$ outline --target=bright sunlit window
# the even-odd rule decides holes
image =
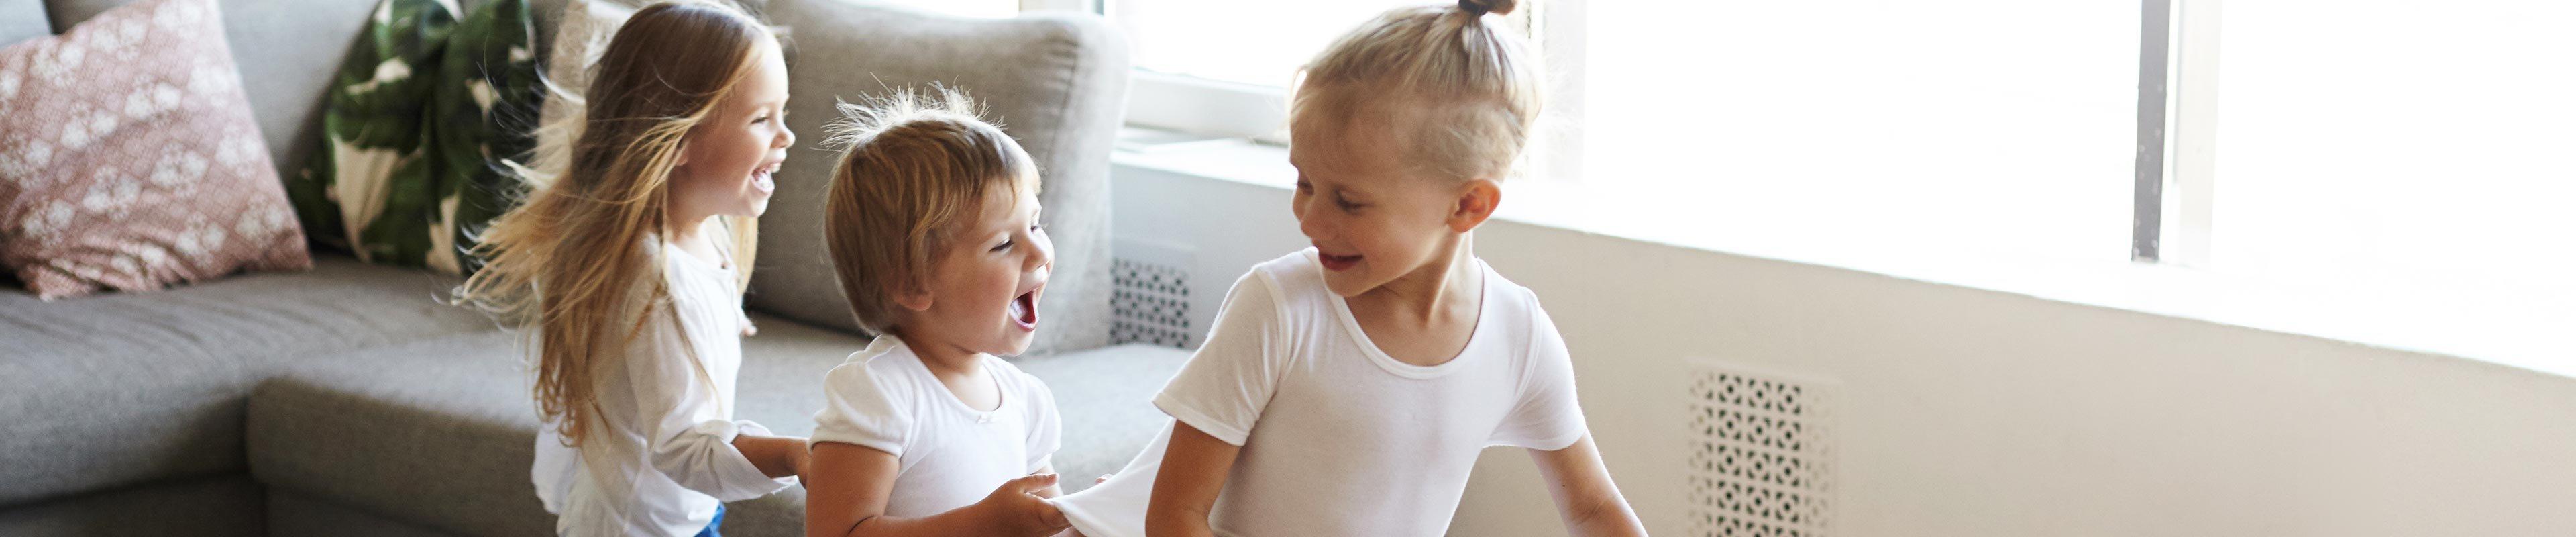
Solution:
[[[1103,14],[1127,33],[1135,65],[1143,70],[1258,86],[1287,87],[1297,69],[1339,35],[1392,8],[1426,3],[1400,0],[1315,0],[1291,5],[1256,2],[1190,0],[1106,0]]]
[[[2223,13],[2210,269],[2363,293],[2381,290],[2428,291],[2567,313],[2576,296],[2576,185],[2576,63],[2576,3],[2521,0],[2421,0],[2394,2],[2274,0],[2225,3]]]
[[[1799,241],[1932,255],[2123,261],[2128,257],[2138,86],[2140,8],[2133,2],[2038,0],[1814,0],[1797,2],[1591,2],[1585,61],[1581,184],[1690,200],[1690,224],[1720,234],[1768,234]]]
[[[1568,215],[1612,214],[1613,225],[1568,216],[1587,226],[1636,226],[1708,237],[1708,243],[1787,253],[1864,252],[1858,258],[2068,266],[2160,263],[2234,281],[2362,296],[2398,293],[2466,306],[2462,310],[2576,321],[2576,317],[2576,181],[2576,3],[2553,0],[2130,0],[1808,0],[1799,2],[1527,0],[1510,22],[1544,51],[1555,83],[1551,117],[1522,171],[1549,192],[1577,192]],[[1129,36],[1138,73],[1131,124],[1215,136],[1277,140],[1282,91],[1296,69],[1336,36],[1392,6],[1434,4],[1407,0],[1326,0],[1296,6],[1192,0],[1104,0],[1101,12]]]
[[[1010,17],[1018,14],[1023,4],[1018,0],[868,0],[936,13],[967,17],[994,18]]]

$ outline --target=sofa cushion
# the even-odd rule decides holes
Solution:
[[[244,474],[233,473],[55,499],[43,503],[0,510],[0,534],[15,537],[80,537],[106,535],[169,535],[254,537],[262,534],[263,513],[260,488]]]
[[[485,225],[515,204],[521,183],[509,170],[533,148],[532,120],[541,99],[527,6],[523,0],[492,0],[469,12],[454,12],[443,0],[387,0],[339,70],[328,98],[323,145],[286,184],[306,231],[316,243],[351,252],[370,262],[429,268],[447,274],[470,273],[482,264],[470,251]]]
[[[226,0],[221,2],[228,41],[270,156],[282,176],[303,161],[304,147],[317,141],[319,110],[323,89],[375,4],[369,1],[303,2]],[[48,11],[57,32],[131,0],[48,0]]]
[[[449,532],[469,534],[530,534],[552,532],[554,517],[542,510],[529,479],[537,421],[515,335],[496,332],[414,342],[309,359],[286,366],[278,378],[263,384],[253,396],[247,425],[251,472],[269,486]],[[822,375],[865,344],[854,336],[761,315],[761,333],[745,340],[745,361],[738,380],[737,416],[764,424],[780,434],[802,436],[812,431],[811,413],[820,408]],[[751,535],[801,533],[802,489],[792,488],[785,493],[729,506],[725,529]],[[421,497],[449,498],[453,501],[420,502]],[[383,483],[405,483],[399,488],[374,486]]]
[[[1090,488],[1094,478],[1119,470],[1171,420],[1151,403],[1151,399],[1188,359],[1191,352],[1176,348],[1131,344],[1021,360],[1015,362],[1025,371],[1044,380],[1054,393],[1065,433],[1054,463],[1067,493]]]
[[[454,534],[438,531],[386,516],[291,492],[271,489],[265,491],[265,501],[267,526],[265,535],[269,537],[339,537],[357,535],[372,537],[446,537]]]
[[[365,265],[344,257],[321,256],[309,272],[253,274],[151,294],[108,294],[47,303],[18,291],[0,291],[0,377],[9,380],[10,389],[0,391],[0,452],[0,505],[179,476],[209,474],[242,468],[241,410],[248,389],[283,357],[304,357],[439,335],[493,330],[482,315],[434,301],[454,280],[417,271]]]
[[[318,245],[355,254],[364,261],[421,267],[428,252],[430,210],[437,198],[428,191],[437,180],[439,159],[424,157],[433,134],[425,109],[441,81],[440,63],[459,15],[439,0],[384,0],[337,71],[323,111],[323,141],[296,172],[287,176],[286,189],[311,240]]]
[[[215,0],[151,0],[109,12],[59,36],[26,41],[0,48],[0,261],[42,298],[81,296],[104,288],[145,292],[176,283],[209,280],[243,270],[300,270],[310,266],[305,246],[267,156],[227,48]]]
[[[488,332],[414,342],[296,361],[252,395],[247,426],[251,472],[273,490],[314,498],[442,531],[470,534],[535,534],[551,531],[554,518],[542,510],[529,480],[537,422],[515,336]],[[1145,402],[1187,355],[1176,349],[1130,346],[1020,361],[1026,369],[1051,383],[1067,425],[1066,450],[1058,452],[1058,470],[1069,476],[1098,475],[1122,466],[1166,419]],[[853,335],[762,316],[760,334],[746,339],[737,392],[738,417],[758,422],[783,435],[808,436],[822,400],[822,376],[866,343]],[[784,493],[729,505],[724,530],[730,533],[791,535],[801,533],[803,491],[792,487]],[[1068,479],[1068,488],[1088,487],[1090,478]]]
[[[251,473],[273,489],[313,497],[443,531],[470,534],[535,534],[552,532],[555,517],[543,511],[529,478],[537,420],[515,334],[487,333],[394,345],[311,359],[290,365],[252,395],[247,426]],[[762,333],[745,341],[745,365],[739,376],[738,417],[759,422],[781,434],[802,436],[811,432],[811,413],[820,407],[820,378],[862,343],[851,336],[772,318],[758,318]],[[791,488],[787,493],[729,506],[726,528],[766,528],[746,535],[801,533],[802,489]],[[381,487],[382,483],[404,483],[403,488]]]
[[[1107,159],[1122,113],[1129,64],[1123,38],[1095,15],[1050,14],[1008,19],[968,19],[934,15],[846,0],[777,0],[767,5],[771,19],[789,29],[790,127],[819,141],[826,122],[838,117],[835,100],[857,101],[898,88],[921,88],[933,82],[968,91],[986,105],[987,112],[1035,158],[1045,183],[1041,198],[1055,248],[1054,276],[1040,310],[1049,323],[1030,348],[1036,354],[1106,345],[1109,319],[1109,219]],[[823,196],[838,154],[811,143],[791,151],[776,179],[779,193],[762,219],[758,268],[747,302],[756,308],[809,323],[856,332],[822,240]]]
[[[286,365],[277,378],[263,383],[251,394],[246,424],[249,465],[254,476],[275,490],[316,498],[447,532],[477,535],[539,535],[553,532],[553,518],[544,511],[529,482],[536,419],[511,333],[494,332],[412,342],[306,359]]]

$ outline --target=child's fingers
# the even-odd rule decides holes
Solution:
[[[1004,484],[1007,489],[1020,492],[1035,492],[1055,485],[1058,478],[1057,474],[1049,473],[1039,473],[1016,478]]]
[[[1104,483],[1111,478],[1113,474],[1102,474],[1095,479],[1095,484],[1100,484]]]
[[[1060,529],[1070,527],[1069,521],[1059,508],[1050,503],[1042,503],[1040,509],[1040,519],[1047,527]]]

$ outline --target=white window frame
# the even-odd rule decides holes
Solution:
[[[1175,131],[1213,138],[1242,138],[1280,144],[1286,143],[1287,89],[1149,71],[1139,68],[1131,72],[1126,122],[1129,126]]]
[[[2133,261],[2201,268],[2209,265],[2216,136],[2220,0],[2143,0],[2142,5],[2141,60],[2135,208],[2131,251]]]

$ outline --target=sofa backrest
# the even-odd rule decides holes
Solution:
[[[1108,156],[1123,116],[1129,61],[1124,38],[1099,17],[1085,14],[1039,14],[1009,19],[971,19],[932,14],[856,0],[752,0],[748,4],[788,31],[791,93],[789,124],[801,139],[777,177],[778,193],[762,223],[758,268],[748,300],[749,307],[811,324],[856,331],[821,242],[822,196],[837,154],[821,146],[837,100],[856,101],[897,88],[926,88],[932,83],[966,90],[986,104],[988,113],[1036,159],[1044,179],[1042,202],[1057,258],[1040,314],[1046,323],[1031,351],[1032,355],[1100,347],[1108,341],[1110,280]],[[257,120],[282,177],[291,177],[320,142],[327,87],[367,22],[378,0],[220,0],[228,40]],[[0,38],[10,43],[45,31],[26,17],[38,13],[56,33],[131,0],[0,0]],[[528,0],[538,27],[534,51],[547,51],[566,0]],[[468,11],[484,0],[465,0]]]
[[[800,140],[776,178],[778,191],[761,223],[759,260],[747,301],[752,307],[812,324],[856,331],[825,250],[822,235],[822,197],[838,154],[823,145],[826,123],[836,117],[835,100],[855,102],[896,89],[925,89],[932,83],[965,90],[985,104],[987,118],[995,120],[1035,158],[1043,179],[1044,220],[1055,245],[1056,262],[1039,310],[1043,323],[1029,353],[1035,355],[1105,346],[1110,322],[1110,229],[1108,159],[1123,113],[1130,64],[1124,38],[1099,17],[1085,14],[1036,14],[1008,19],[958,18],[847,0],[771,0],[766,9],[771,20],[789,29],[790,125]]]

